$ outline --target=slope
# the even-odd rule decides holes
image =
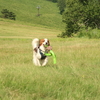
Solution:
[[[8,9],[10,11],[14,12],[16,15],[16,20],[19,21],[26,23],[28,23],[38,25],[42,25],[48,27],[58,28],[61,29],[63,28],[62,17],[59,13],[59,11],[57,7],[57,4],[55,3],[50,2],[46,0],[0,0],[0,12],[3,9]],[[41,6],[40,7],[39,13],[41,14],[41,16],[37,16],[38,13],[37,6]]]

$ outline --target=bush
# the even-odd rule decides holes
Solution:
[[[48,0],[46,1],[51,1],[55,3],[59,0]]]
[[[94,38],[99,39],[100,37],[100,30],[96,29],[98,28],[94,29],[93,29],[89,27],[88,29],[83,28],[82,27],[78,33],[78,37],[87,37],[91,39],[92,38]]]
[[[58,3],[57,5],[59,8],[61,16],[65,10],[66,6],[66,0],[58,0]]]
[[[66,38],[68,37],[65,32],[62,32],[62,34],[58,34],[57,37]]]
[[[65,32],[66,33],[61,35],[67,35],[69,37],[71,37],[74,32],[76,34],[79,30],[80,32],[81,26],[79,25],[84,24],[85,26],[85,28],[91,27],[92,29],[96,28],[100,29],[100,2],[98,0],[94,0],[88,1],[90,0],[83,0],[85,1],[81,0],[67,0],[66,3],[66,8],[63,14],[63,21],[66,25]],[[94,35],[94,37],[96,36],[97,38],[97,35]],[[66,36],[62,36],[64,37]]]
[[[4,9],[0,12],[2,13],[1,17],[3,18],[12,19],[10,20],[15,20],[16,18],[15,19],[16,15],[14,13],[9,11],[10,10]]]

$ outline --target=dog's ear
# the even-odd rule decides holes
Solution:
[[[37,48],[34,48],[34,50],[37,54]]]
[[[40,39],[39,41],[39,45],[40,47],[45,40],[44,39]]]

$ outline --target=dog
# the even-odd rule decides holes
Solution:
[[[44,54],[47,53],[48,53],[50,49],[52,49],[50,45],[50,43],[48,39],[47,38],[43,39],[41,39],[35,38],[35,40],[34,38],[32,42],[33,52],[33,63],[37,66],[45,66],[47,63],[48,61],[48,57]],[[49,48],[49,49],[48,50],[48,48]]]

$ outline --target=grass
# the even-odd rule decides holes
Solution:
[[[77,34],[77,36],[81,38],[82,37],[88,37],[90,39],[94,39],[92,38],[99,39],[100,37],[100,30],[96,28],[97,29],[93,29],[89,28],[87,30],[84,28],[82,28]]]
[[[27,25],[21,24],[21,23],[4,20],[0,22],[0,99],[3,100],[100,100],[100,54],[100,42],[98,39],[76,38],[69,38],[65,39],[57,38],[56,35],[61,32],[60,31],[55,29],[48,29],[44,27],[38,27]],[[51,56],[47,65],[48,66],[42,67],[36,67],[32,62],[32,49],[31,42],[34,37],[42,38],[46,37],[50,39],[51,45],[53,46],[53,50],[56,54],[57,58],[57,64],[53,65]]]
[[[59,13],[59,10],[56,3],[53,3],[49,1],[45,0],[0,0],[0,11],[1,13],[2,9],[8,9],[10,11],[15,13],[16,15],[16,21],[18,21],[22,23],[23,22],[24,24],[28,24],[27,23],[32,25],[36,24],[34,25],[37,26],[39,25],[51,28],[55,28],[61,30],[62,30],[64,25],[63,25],[62,21],[62,17]],[[40,12],[41,16],[37,16],[38,12],[37,7],[39,4],[41,8],[40,7]]]

